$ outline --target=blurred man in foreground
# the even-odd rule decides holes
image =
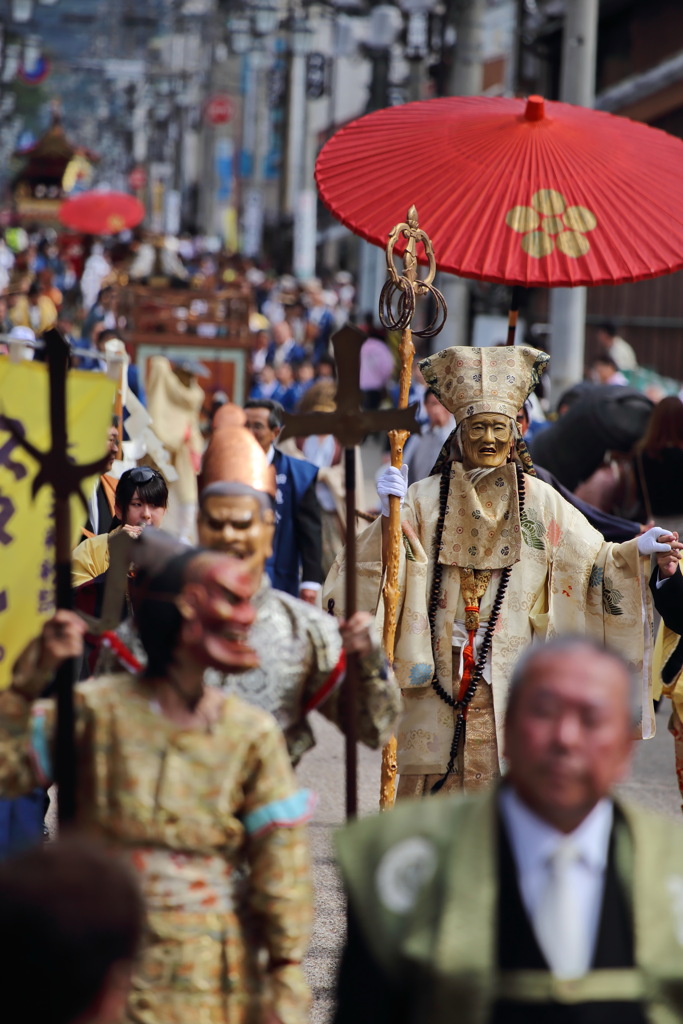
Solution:
[[[505,731],[506,778],[493,793],[479,799],[422,801],[355,825],[339,837],[339,857],[351,904],[349,937],[341,972],[337,1024],[417,1021],[504,1024],[589,1024],[644,1024],[645,1020],[678,1021],[683,1013],[683,833],[674,825],[623,805],[611,796],[613,786],[625,776],[631,756],[636,696],[628,664],[592,640],[557,639],[528,653],[517,666],[511,681]]]
[[[0,870],[0,912],[5,940],[0,965],[0,982],[7,1019],[28,1024],[114,1024],[122,1020],[135,959],[142,940],[144,920],[143,901],[132,872],[100,847],[72,839],[36,849],[3,864]],[[13,993],[17,996],[12,1013]]]

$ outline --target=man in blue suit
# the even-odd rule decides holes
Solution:
[[[245,405],[247,425],[276,469],[276,527],[272,554],[266,564],[266,571],[274,587],[314,604],[323,580],[321,563],[322,549],[322,533],[320,509],[315,491],[318,468],[306,460],[290,456],[278,450],[275,445],[282,423],[282,407],[276,401],[264,399],[251,399]]]

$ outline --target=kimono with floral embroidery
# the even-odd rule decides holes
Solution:
[[[312,794],[297,787],[281,733],[271,716],[231,695],[226,697],[221,716],[209,732],[179,727],[161,713],[138,678],[122,673],[77,685],[78,823],[108,843],[132,864],[138,875],[147,906],[147,933],[144,949],[134,972],[125,1022],[141,1024],[259,1024],[268,1008],[285,1024],[306,1024],[310,995],[300,966],[308,941],[312,916],[308,851],[303,825],[312,812]],[[0,794],[13,797],[51,781],[51,754],[55,720],[54,702],[42,700],[32,703],[10,689],[0,693]]]
[[[512,565],[507,593],[501,608],[482,685],[492,686],[497,746],[500,755],[509,680],[516,660],[531,643],[564,634],[585,634],[616,649],[629,661],[640,679],[642,737],[654,735],[654,719],[650,695],[650,669],[652,638],[652,612],[647,580],[650,560],[639,556],[636,539],[620,544],[609,543],[551,487],[534,477],[524,476],[525,502],[518,516],[519,536],[503,536],[505,525],[500,520],[491,531],[500,563],[519,539],[519,558]],[[452,471],[441,558],[444,565],[442,592],[436,614],[435,642],[433,646],[428,617],[439,501],[440,478],[437,474],[410,486],[402,511],[404,540],[400,569],[400,592],[394,670],[404,695],[404,709],[398,726],[398,772],[410,775],[430,775],[446,772],[453,733],[453,711],[438,696],[430,685],[435,665],[441,685],[451,694],[459,676],[454,661],[454,625],[465,622],[458,567],[474,560],[484,565],[487,557],[480,547],[472,557],[472,526],[468,520],[464,545],[457,533],[459,468]],[[357,539],[358,606],[383,614],[381,599],[381,522],[377,521]],[[495,568],[480,605],[480,618],[484,628],[491,611],[501,573]],[[342,588],[345,565],[342,551],[327,580],[323,602]],[[506,487],[501,486],[501,508],[512,508]],[[490,475],[488,493],[494,494],[496,473]],[[499,475],[506,485],[509,466]]]

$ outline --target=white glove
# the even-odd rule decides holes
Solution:
[[[389,465],[377,481],[376,488],[381,501],[381,512],[383,516],[389,517],[389,495],[398,496],[402,507],[408,487],[407,483],[408,471],[408,465],[403,465],[400,470]]]
[[[647,556],[661,552],[666,552],[671,550],[671,545],[667,543],[658,543],[658,538],[665,535],[670,535],[671,531],[660,527],[654,526],[643,534],[637,538],[637,547],[640,555]]]

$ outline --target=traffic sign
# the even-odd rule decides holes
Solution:
[[[230,97],[226,94],[216,94],[207,101],[205,106],[204,113],[205,118],[210,124],[215,125],[226,124],[232,119],[234,111],[233,103]]]

